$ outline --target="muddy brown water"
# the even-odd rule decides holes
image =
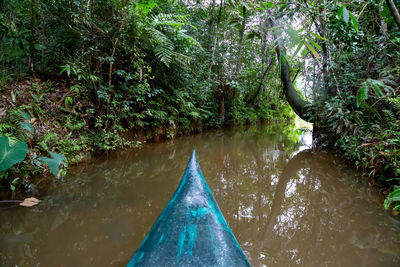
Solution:
[[[196,149],[199,162],[205,177],[228,223],[251,263],[256,266],[400,266],[400,225],[383,210],[378,192],[366,184],[343,160],[328,153],[313,153],[308,149],[311,139],[311,133],[286,126],[263,126],[207,132],[193,136],[179,138],[170,142],[148,144],[139,149],[116,153],[106,160],[100,160],[89,166],[74,167],[65,178],[63,183],[55,182],[45,195],[40,195],[42,202],[34,208],[13,207],[1,205],[0,210],[0,266],[125,266],[174,192],[182,176],[192,149]]]

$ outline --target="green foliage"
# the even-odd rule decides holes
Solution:
[[[375,94],[380,96],[378,101],[364,97],[361,108],[353,95],[342,95],[325,102],[322,110],[327,110],[321,113],[319,118],[327,118],[320,125],[322,132],[323,139],[341,151],[349,159],[353,162],[355,166],[367,174],[370,178],[387,185],[396,184],[400,181],[400,128],[398,124],[398,117],[400,113],[397,113],[392,103],[399,101],[399,97],[385,98],[380,93],[374,90]],[[395,191],[389,195],[385,201],[385,208],[389,208],[390,204],[394,203],[394,209],[399,209],[398,196],[399,192],[396,188]],[[374,83],[377,88],[383,88],[384,85],[380,82],[376,82],[368,81],[363,83],[363,87],[367,84],[372,88],[371,83]],[[358,99],[360,92],[358,92],[357,99]]]
[[[25,159],[28,150],[26,142],[13,139],[10,138],[6,136],[0,136],[0,172],[8,169],[15,164],[19,163]]]
[[[400,210],[400,188],[398,187],[396,187],[387,197],[384,202],[384,205],[385,209],[389,209],[390,205],[393,203],[394,205],[393,210]]]
[[[52,152],[49,151],[51,158],[45,157],[41,157],[38,159],[46,163],[47,163],[48,166],[52,174],[57,178],[63,177],[62,176],[62,166],[60,169],[60,166],[61,164],[66,167],[67,167],[67,162],[66,158],[62,155]]]
[[[339,18],[344,20],[345,23],[348,24],[350,19],[353,26],[357,33],[359,32],[357,19],[356,19],[355,15],[352,14],[344,5],[340,5],[337,13]]]
[[[281,91],[280,70],[276,62],[275,49],[277,41],[282,42],[288,52],[280,57],[292,66],[291,79],[297,78],[297,88],[303,88],[304,98],[316,100],[328,91],[341,92],[327,102],[327,132],[333,132],[339,147],[346,147],[358,157],[366,159],[362,166],[367,166],[368,159],[357,146],[373,137],[382,141],[382,147],[396,136],[394,126],[399,113],[388,105],[399,102],[394,93],[400,70],[397,63],[399,40],[390,30],[384,35],[375,32],[381,25],[370,25],[381,15],[378,3],[369,3],[361,13],[356,3],[337,4],[332,2],[325,6],[319,1],[265,2],[258,9],[255,4],[242,1],[228,1],[225,6],[213,1],[194,3],[185,1],[89,1],[79,0],[58,2],[38,1],[33,7],[34,29],[31,37],[29,1],[7,1],[2,4],[4,11],[0,16],[0,35],[3,41],[0,45],[0,71],[1,91],[13,98],[0,109],[8,110],[0,125],[0,134],[28,140],[32,151],[18,170],[9,170],[11,178],[25,178],[43,169],[36,159],[50,151],[61,152],[70,164],[80,162],[93,152],[101,152],[139,146],[142,138],[155,139],[169,138],[227,124],[241,125],[263,121],[284,121],[293,119],[294,115]],[[29,61],[33,62],[35,78],[13,79],[26,72]],[[55,157],[49,158],[54,172],[60,170]],[[281,26],[270,28],[269,18],[282,22]],[[385,129],[386,137],[378,136],[379,129]],[[389,172],[395,168],[384,164],[382,168]],[[276,32],[280,35],[276,41],[270,34]],[[380,120],[391,122],[390,126],[380,124]],[[380,160],[383,155],[378,153],[374,159]],[[357,135],[369,137],[362,140]]]
[[[29,114],[25,112],[21,112],[21,115],[24,119],[29,121],[30,119],[31,121],[31,117],[30,114]]]
[[[66,120],[66,124],[65,125],[68,130],[73,131],[77,131],[83,128],[86,124],[87,123],[83,120],[79,118],[71,116],[67,116]]]
[[[28,122],[20,122],[19,125],[22,129],[26,130],[32,134],[34,134],[34,127]]]
[[[357,99],[357,106],[360,107],[363,102],[368,99],[368,92],[371,87],[377,97],[383,97],[384,95],[382,89],[384,89],[387,87],[381,81],[368,78],[365,82],[362,83],[360,88],[357,94],[356,101]]]
[[[38,144],[43,151],[49,151],[52,147],[56,146],[59,142],[59,137],[57,133],[53,132],[50,132],[46,133],[38,143]]]
[[[131,147],[135,147],[137,143],[135,142],[129,141],[122,137],[121,136],[117,129],[116,129],[112,131],[108,131],[102,130],[97,133],[94,138],[94,145],[103,150],[116,150],[122,148]]]

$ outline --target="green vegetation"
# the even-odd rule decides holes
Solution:
[[[8,169],[13,165],[22,161],[25,157],[27,153],[27,146],[26,142],[20,141],[15,141],[11,139],[6,136],[1,136],[0,139],[0,149],[1,153],[0,164],[0,171],[4,171]]]
[[[46,169],[39,163],[45,161],[55,176],[60,176],[68,162],[72,164],[109,151],[137,146],[149,140],[167,139],[225,125],[238,125],[267,121],[285,121],[293,118],[293,111],[302,118],[313,123],[320,145],[334,147],[350,159],[357,167],[383,186],[396,189],[387,199],[384,206],[399,209],[398,188],[400,177],[400,128],[400,99],[399,95],[400,65],[400,20],[398,11],[399,1],[241,1],[237,0],[187,1],[153,0],[46,1],[1,1],[0,26],[0,89],[2,96],[0,104],[0,134],[4,140],[26,140],[30,150],[24,158],[3,159],[6,168],[1,172],[2,184],[9,187],[29,182],[32,175],[41,173]],[[12,150],[12,143],[1,148]]]
[[[1,178],[5,179],[9,178],[8,171],[12,166],[21,162],[25,159],[28,153],[28,143],[25,141],[21,141],[12,136],[0,136],[0,172],[3,172]],[[67,167],[67,159],[60,154],[49,152],[53,158],[41,157],[38,159],[34,149],[31,149],[31,155],[32,153],[31,162],[27,163],[36,169],[43,168],[41,162],[45,162],[55,177],[60,178],[65,174],[64,166]],[[32,118],[28,113],[22,112],[19,115],[25,120],[19,123],[20,128],[30,133],[23,136],[31,142],[33,141],[30,136],[34,134],[35,130],[31,124]],[[8,179],[9,183],[9,188],[14,192],[20,179],[20,177],[9,177],[13,179]],[[15,176],[21,172],[16,171],[12,173]],[[26,170],[23,172],[28,173],[35,171]],[[6,128],[13,128],[11,127],[3,127]]]
[[[348,25],[338,24],[335,17],[325,23],[326,28],[324,36],[327,40],[327,51],[332,54],[326,58],[331,62],[327,65],[328,71],[324,84],[324,93],[317,101],[317,111],[315,119],[322,145],[332,146],[340,151],[364,173],[371,178],[373,182],[396,190],[390,194],[385,202],[385,208],[392,207],[399,210],[398,188],[400,177],[400,129],[399,125],[400,113],[400,102],[399,89],[400,73],[399,69],[400,59],[400,31],[388,7],[381,2],[375,1],[366,1],[361,6],[357,3],[348,3],[347,8],[357,15],[357,24],[352,30]]]
[[[268,39],[269,33],[264,21],[258,21],[257,5],[238,2],[192,4],[176,1],[60,1],[3,1],[0,19],[0,34],[3,41],[0,46],[0,89],[3,97],[0,102],[0,135],[26,141],[30,149],[25,158],[2,174],[1,185],[9,188],[15,178],[20,178],[13,185],[23,188],[32,181],[32,176],[48,171],[42,164],[47,162],[49,170],[59,178],[67,164],[74,164],[109,151],[137,146],[150,140],[170,139],[180,135],[194,133],[210,128],[277,120],[284,121],[294,116],[281,95],[279,87],[278,66],[272,62],[277,58],[269,51],[273,46]],[[263,32],[252,29],[259,24]],[[28,119],[20,114],[30,114]]]

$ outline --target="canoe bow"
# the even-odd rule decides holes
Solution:
[[[128,267],[135,266],[251,266],[226,221],[212,193],[205,180],[198,163],[195,151],[193,151],[182,179],[176,191],[147,235],[127,265]]]

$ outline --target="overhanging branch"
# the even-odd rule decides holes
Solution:
[[[278,38],[276,32],[273,35],[277,43],[275,50],[276,50],[277,58],[279,59],[280,69],[280,75],[284,93],[288,102],[296,114],[302,119],[308,122],[312,122],[312,114],[308,111],[311,104],[303,99],[296,90],[290,77],[290,68],[289,64],[285,58],[286,52],[285,48],[282,43]],[[274,21],[269,17],[269,21],[272,27],[276,26],[275,25]]]

